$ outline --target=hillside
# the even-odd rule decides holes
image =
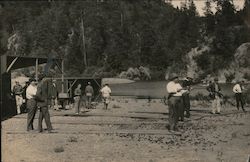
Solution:
[[[28,1],[23,2],[19,1],[5,1],[0,3],[0,54],[39,56],[54,56],[65,59],[65,67],[66,75],[74,76],[116,77],[120,76],[140,80],[155,79],[160,80],[164,79],[166,73],[175,72],[185,75],[191,75],[196,78],[203,79],[209,76],[221,75],[226,70],[228,80],[231,80],[231,63],[233,67],[235,50],[244,43],[250,42],[250,35],[249,20],[250,14],[248,1],[245,1],[245,5],[243,9],[237,10],[231,1],[214,0],[218,9],[214,15],[211,11],[211,5],[210,1],[205,2],[204,16],[200,17],[192,0],[183,5],[179,8],[174,8],[171,3],[167,3],[161,0],[152,0],[130,1],[120,0],[116,1],[110,0],[95,1],[89,0],[83,1],[38,1],[34,2]],[[138,76],[137,71],[141,69],[148,69],[143,71],[144,75]],[[248,73],[241,76],[248,80]],[[52,72],[56,75],[56,70]]]

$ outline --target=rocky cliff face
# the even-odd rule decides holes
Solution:
[[[234,55],[234,59],[226,69],[222,69],[218,70],[217,77],[218,77],[220,82],[234,82],[238,80],[241,80],[250,81],[250,42],[246,42],[248,43],[244,43],[237,48]],[[192,49],[187,55],[187,73],[186,71],[187,76],[197,79],[200,78],[203,73],[204,73],[198,65],[195,59],[199,56],[204,54],[205,53],[210,51],[210,47],[209,43],[206,46],[205,44],[198,48],[198,47]],[[208,74],[205,80],[210,80],[215,76],[211,76],[211,74]]]
[[[250,42],[246,42],[248,43],[244,43],[237,48],[234,55],[234,61],[230,64],[229,68],[220,70],[218,73],[220,79],[234,82],[238,80],[242,80],[249,81],[250,79]]]

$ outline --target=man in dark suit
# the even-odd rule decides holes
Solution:
[[[50,116],[48,108],[48,104],[50,96],[49,97],[48,88],[48,79],[47,81],[44,74],[41,74],[39,77],[39,83],[38,83],[36,96],[37,102],[37,106],[40,111],[39,113],[38,130],[40,132],[42,132],[43,131],[42,124],[43,119],[45,119],[45,121],[47,128],[48,132],[51,133],[52,127],[50,119]]]
[[[213,83],[210,83],[208,87],[207,88],[207,89],[209,93],[209,95],[213,101],[212,102],[212,112],[210,113],[214,114],[216,113],[220,114],[221,105],[220,104],[220,98],[223,97],[221,91],[220,85],[218,83],[218,78],[215,78]]]
[[[183,96],[183,100],[184,110],[186,113],[186,117],[189,118],[190,118],[190,99],[189,95],[191,88],[192,82],[192,78],[188,77],[187,77],[183,80],[182,85],[182,87],[188,91],[181,96]]]

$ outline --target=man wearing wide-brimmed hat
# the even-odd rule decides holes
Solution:
[[[50,104],[52,105],[50,105],[52,109],[57,110],[59,110],[58,103],[58,91],[56,83],[56,81],[54,78],[52,81],[52,85],[51,83],[49,91],[50,95]]]
[[[221,91],[220,85],[218,83],[218,78],[216,78],[218,77],[214,78],[214,82],[210,84],[207,88],[207,89],[210,94],[211,99],[213,100],[212,103],[212,111],[211,113],[213,114],[218,113],[216,114],[220,114],[221,108],[220,98],[223,97]]]
[[[37,88],[36,98],[37,102],[37,107],[38,107],[40,111],[39,114],[38,127],[38,131],[41,132],[43,131],[42,124],[43,119],[45,119],[45,121],[47,128],[48,132],[50,133],[52,129],[51,121],[50,120],[50,116],[48,108],[48,104],[50,96],[49,97],[48,88],[48,80],[46,80],[46,76],[45,74],[41,74],[39,77],[39,82]]]
[[[15,81],[16,85],[15,84],[12,91],[15,97],[17,110],[17,114],[21,114],[21,106],[23,103],[23,99],[22,95],[23,91],[23,87],[20,85],[19,81]]]
[[[177,125],[179,117],[180,111],[182,110],[183,106],[182,94],[183,94],[185,90],[184,91],[182,87],[179,83],[179,77],[177,74],[173,73],[169,75],[169,82],[166,87],[166,89],[169,94],[168,100],[169,112],[169,130],[173,130],[176,131],[178,130]]]
[[[187,92],[183,94],[183,101],[184,111],[186,112],[186,116],[184,117],[190,118],[190,99],[189,94],[191,89],[192,81],[193,83],[192,79],[193,80],[191,77],[188,77],[184,78],[184,79],[182,83],[182,87],[186,89],[187,91]]]
[[[242,109],[245,113],[246,111],[244,108],[244,102],[242,94],[243,94],[244,89],[243,85],[244,81],[236,81],[238,82],[234,85],[233,90],[234,94],[235,92],[236,104],[238,110],[239,110],[240,104]]]

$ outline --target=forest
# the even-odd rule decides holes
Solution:
[[[151,79],[159,80],[164,78],[168,70],[183,74],[187,73],[187,66],[188,62],[187,55],[194,48],[202,48],[205,44],[210,50],[206,51],[201,55],[194,57],[195,62],[202,71],[198,78],[202,79],[209,75],[215,75],[221,69],[227,68],[234,59],[235,50],[242,44],[250,41],[250,2],[246,0],[243,9],[236,9],[233,0],[208,0],[204,1],[205,5],[203,9],[204,15],[199,15],[193,0],[188,0],[177,8],[173,7],[171,1],[157,0],[93,0],[71,1],[60,1],[50,0],[46,1],[6,1],[0,2],[0,54],[18,55],[27,56],[43,56],[63,58],[65,61],[65,72],[67,76],[115,77],[131,68],[139,69],[143,67],[150,70]],[[216,12],[212,12],[212,3],[216,5]]]

